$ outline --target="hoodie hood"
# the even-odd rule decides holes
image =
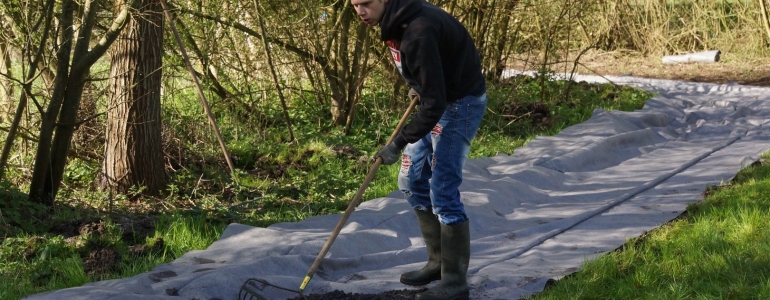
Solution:
[[[400,39],[403,34],[404,30],[410,21],[419,13],[422,8],[424,0],[389,0],[387,4],[380,23],[381,31],[381,40],[386,41],[394,39]]]

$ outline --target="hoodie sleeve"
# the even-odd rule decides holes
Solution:
[[[432,26],[416,26],[413,38],[407,39],[406,34],[401,46],[402,61],[404,69],[413,80],[409,85],[420,94],[420,109],[408,124],[404,127],[395,141],[396,145],[402,148],[408,143],[414,143],[429,133],[440,120],[447,106],[446,91],[442,61],[439,50],[438,31]]]

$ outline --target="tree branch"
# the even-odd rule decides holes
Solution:
[[[185,8],[174,7],[175,10],[201,18],[213,21],[223,25],[235,28],[256,38],[263,39],[262,35],[243,24],[223,18],[219,16],[212,16]],[[265,36],[264,39],[268,42],[279,46],[298,55],[298,56],[312,60],[324,66],[328,65],[328,59],[309,52],[305,50],[271,37]]]
[[[98,59],[102,57],[112,44],[118,37],[122,29],[127,23],[130,9],[137,9],[140,3],[140,0],[130,0],[129,4],[122,8],[114,20],[109,29],[94,47],[87,53],[82,61],[78,65],[79,68],[85,66],[89,67],[95,63]],[[87,30],[90,32],[93,25]]]
[[[192,52],[199,57],[202,63],[205,74],[200,74],[196,71],[198,77],[207,78],[210,82],[213,87],[215,93],[222,99],[226,99],[231,94],[220,82],[218,78],[216,78],[209,68],[210,66],[210,61],[208,57],[204,55],[194,38],[192,36],[184,23],[179,17],[175,19],[177,25],[180,29],[180,34],[184,35],[184,39],[190,44]]]

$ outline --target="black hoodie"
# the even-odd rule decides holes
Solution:
[[[420,96],[420,109],[411,120],[401,131],[393,142],[401,149],[408,143],[414,143],[429,133],[438,122],[443,114],[447,104],[469,95],[479,96],[485,92],[485,81],[481,71],[480,57],[472,39],[465,27],[455,18],[441,9],[423,0],[389,0],[380,23],[382,40],[390,47],[395,61],[406,81]]]

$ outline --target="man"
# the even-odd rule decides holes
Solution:
[[[384,164],[392,164],[401,159],[398,185],[415,211],[428,253],[428,263],[421,269],[402,274],[400,281],[408,285],[424,285],[436,280],[441,281],[432,288],[417,295],[416,299],[462,299],[468,297],[469,291],[466,278],[470,254],[469,222],[460,198],[459,187],[462,181],[462,168],[486,108],[486,85],[481,71],[479,54],[470,35],[460,22],[446,12],[424,0],[350,0],[363,23],[381,28],[381,39],[389,46],[396,64],[412,90],[420,96],[420,109],[389,145],[379,150],[375,157],[381,157]]]

